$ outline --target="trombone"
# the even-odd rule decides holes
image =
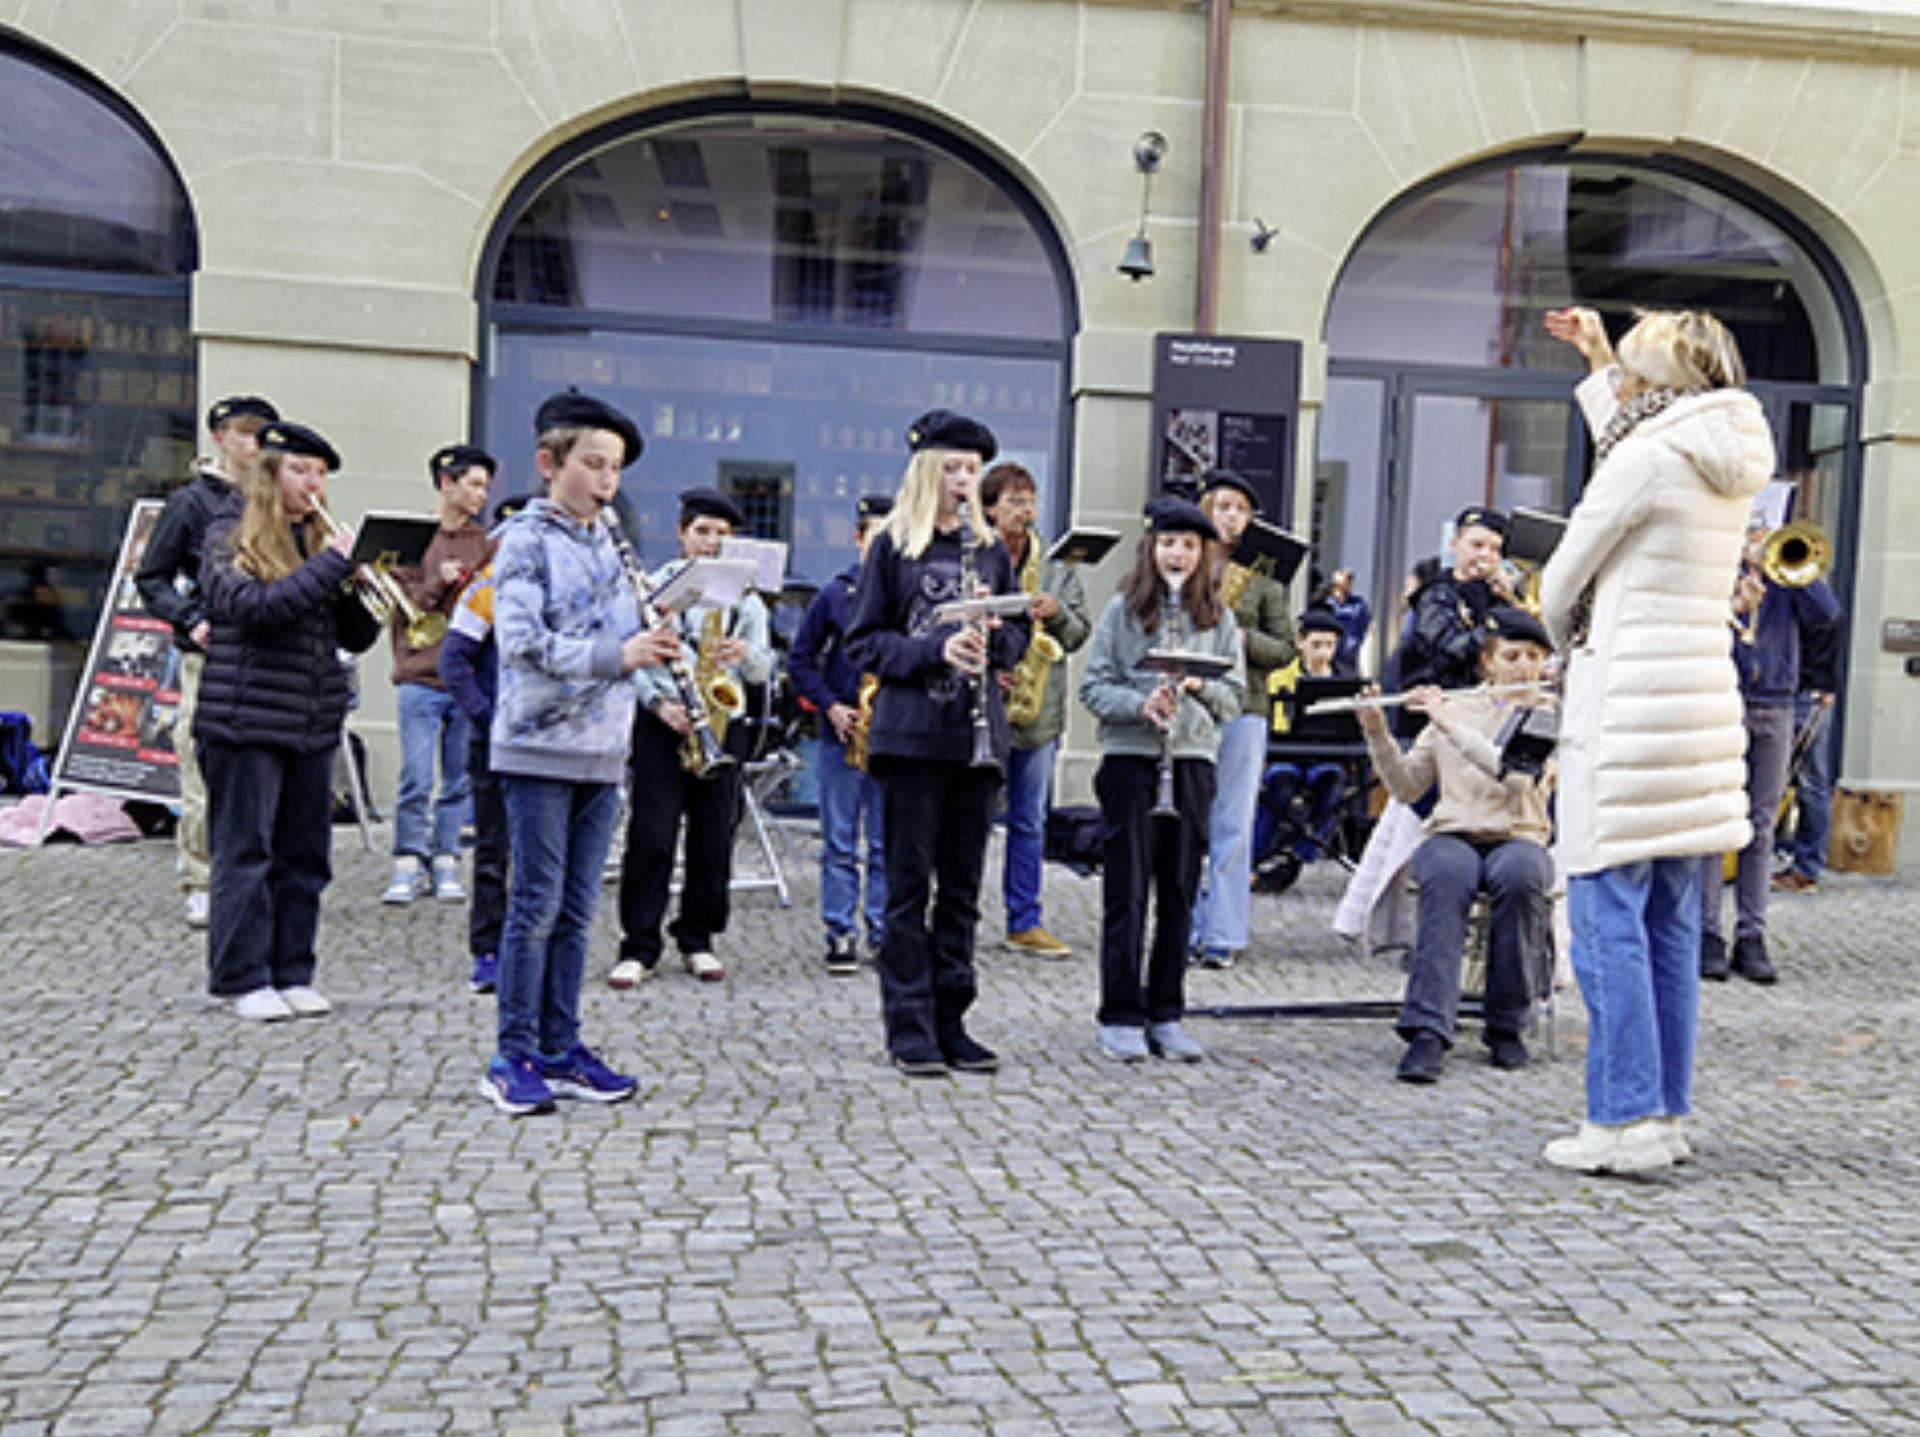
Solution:
[[[447,617],[440,613],[420,610],[382,560],[359,566],[352,575],[351,582],[359,599],[373,617],[384,627],[391,625],[397,616],[402,620],[407,644],[412,649],[426,649],[441,641],[447,629]],[[311,511],[332,538],[348,532],[317,498],[311,501]]]

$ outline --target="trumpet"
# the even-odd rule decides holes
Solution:
[[[406,593],[404,588],[382,561],[358,566],[350,580],[362,604],[383,627],[391,624],[397,616],[403,622],[406,641],[409,647],[416,650],[432,647],[444,638],[448,621],[444,614],[422,610]],[[311,501],[311,513],[318,518],[331,539],[348,532],[317,498]]]
[[[1303,712],[1303,717],[1397,707],[1406,704],[1412,696],[1411,692],[1328,699],[1310,704]],[[1557,684],[1551,680],[1542,679],[1522,683],[1482,686],[1443,692],[1452,693],[1477,693],[1490,697],[1553,696],[1557,691]]]
[[[1797,521],[1775,530],[1767,539],[1758,565],[1768,581],[1781,588],[1804,588],[1822,578],[1833,561],[1833,545],[1831,539],[1818,525],[1805,521]]]

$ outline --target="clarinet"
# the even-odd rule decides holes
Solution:
[[[1180,816],[1175,801],[1173,745],[1178,720],[1181,695],[1177,681],[1172,674],[1162,679],[1163,686],[1171,686],[1174,694],[1174,708],[1161,732],[1161,747],[1158,762],[1156,801],[1149,815],[1157,819],[1176,819]],[[1180,603],[1183,574],[1167,580],[1167,596],[1163,608],[1162,632],[1166,648],[1174,651],[1179,647],[1174,636],[1174,626],[1180,615]]]
[[[994,754],[989,713],[987,685],[991,677],[990,668],[983,659],[983,671],[972,679],[971,725],[973,745],[969,765],[974,768],[999,768],[999,762]],[[972,523],[970,505],[962,500],[957,507],[961,528],[960,596],[964,601],[975,598],[977,585],[976,556],[979,540]],[[981,636],[984,650],[987,630],[983,618],[971,617],[966,621],[970,629]]]
[[[722,748],[712,730],[704,700],[684,655],[677,653],[667,666],[676,689],[678,701],[687,711],[693,731],[682,740],[683,761],[696,778],[706,778],[735,762]],[[610,537],[637,601],[642,627],[657,628],[664,622],[652,601],[643,569],[615,513],[609,508],[601,510],[600,519]]]

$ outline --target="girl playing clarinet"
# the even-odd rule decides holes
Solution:
[[[973,951],[985,847],[1008,750],[1008,731],[996,670],[1012,670],[1025,650],[1029,629],[1024,617],[1001,625],[933,622],[934,609],[950,599],[1017,592],[1009,557],[987,525],[976,496],[981,467],[998,452],[994,436],[975,420],[937,409],[917,419],[907,432],[913,457],[889,520],[867,549],[847,631],[847,651],[856,667],[880,677],[868,741],[870,772],[881,787],[887,902],[879,965],[888,1052],[893,1064],[910,1077],[996,1071],[999,1057],[968,1034],[962,1021],[976,993]]]
[[[326,1015],[332,1004],[313,984],[320,897],[329,880],[333,763],[349,698],[349,679],[338,651],[364,652],[379,636],[380,625],[344,584],[350,573],[351,531],[332,533],[321,515],[329,475],[341,461],[325,438],[302,425],[276,421],[258,431],[258,456],[240,479],[244,502],[236,517],[209,533],[200,585],[211,625],[194,732],[207,789],[211,869],[208,988],[244,1020],[271,1021]]]
[[[1188,501],[1168,498],[1152,503],[1133,566],[1099,620],[1080,688],[1081,702],[1095,715],[1103,758],[1094,783],[1103,818],[1103,914],[1097,1043],[1103,1055],[1121,1062],[1143,1061],[1150,1052],[1179,1061],[1200,1062],[1204,1049],[1181,1028],[1187,938],[1215,790],[1214,762],[1222,725],[1239,714],[1245,686],[1240,631],[1204,570],[1207,543],[1219,537],[1210,519]],[[1227,657],[1233,667],[1218,680],[1189,675],[1164,681],[1141,663],[1156,647]],[[1162,763],[1171,764],[1173,816],[1155,815]],[[1142,993],[1141,966],[1149,891],[1155,900],[1155,930]]]

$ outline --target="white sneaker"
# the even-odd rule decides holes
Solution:
[[[204,890],[197,890],[188,893],[185,902],[185,922],[191,929],[207,929],[210,918],[210,894]]]
[[[1648,1118],[1621,1125],[1605,1125],[1583,1122],[1577,1135],[1550,1141],[1543,1151],[1543,1158],[1551,1165],[1583,1173],[1624,1175],[1660,1170],[1672,1165],[1673,1160],[1659,1119]]]
[[[464,901],[467,895],[461,881],[459,859],[453,855],[439,855],[432,860],[432,877],[434,896],[440,901],[459,902]]]
[[[234,1015],[245,1020],[257,1022],[277,1022],[293,1018],[296,1014],[282,994],[270,987],[262,987],[234,999],[232,1005]]]
[[[607,980],[609,987],[618,990],[628,990],[636,987],[651,976],[652,970],[637,959],[629,958],[618,961],[610,971]]]
[[[682,960],[687,972],[700,981],[709,982],[717,982],[723,980],[725,976],[724,967],[712,953],[704,950],[697,950],[682,954]]]
[[[382,903],[395,906],[409,906],[422,890],[422,886],[429,881],[423,872],[419,859],[411,855],[403,855],[395,860],[392,878],[382,896]]]
[[[294,1018],[309,1018],[325,1016],[333,1011],[333,1004],[315,988],[305,985],[298,985],[279,990],[279,996]]]

